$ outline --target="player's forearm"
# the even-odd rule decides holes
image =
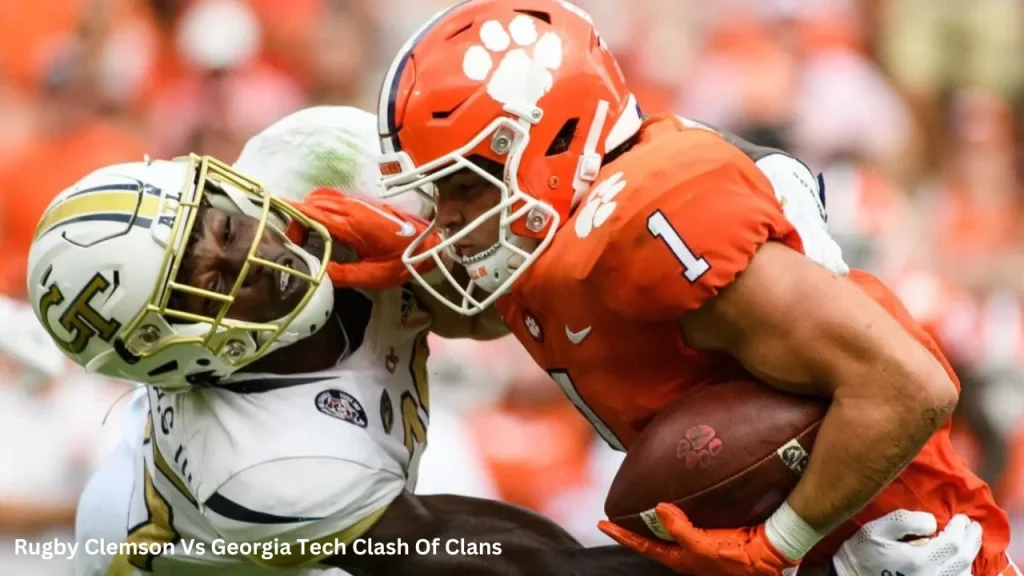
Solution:
[[[842,523],[861,509],[912,460],[935,431],[946,421],[956,404],[955,388],[944,374],[932,373],[929,377],[937,381],[924,381],[910,373],[903,373],[904,383],[888,381],[885,370],[872,370],[877,383],[869,388],[860,383],[851,385],[849,390],[839,389],[821,426],[807,470],[788,500],[795,513],[817,531],[825,533]]]
[[[823,535],[863,508],[915,455],[956,406],[957,390],[940,362],[897,321],[899,310],[888,310],[854,282],[832,274],[786,247],[770,242],[761,247],[739,278],[707,305],[682,317],[683,333],[692,347],[728,352],[763,381],[793,393],[832,397],[832,404],[820,428],[806,472],[788,500],[766,523],[766,534],[777,550],[794,560],[802,557]]]
[[[833,404],[820,428],[811,460],[802,480],[790,495],[789,502],[795,512],[816,530],[827,532],[850,517],[866,505],[918,452],[934,430],[923,415],[914,418],[904,410],[838,401]]]

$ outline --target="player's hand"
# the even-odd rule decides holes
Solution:
[[[600,522],[598,528],[622,545],[670,567],[677,572],[705,576],[781,576],[786,569],[798,565],[776,550],[766,537],[764,524],[750,528],[704,530],[694,527],[682,510],[673,505],[663,503],[655,507],[658,519],[677,544],[661,542],[638,535],[607,521]]]
[[[932,537],[937,528],[936,518],[929,513],[903,510],[898,510],[864,525],[857,534],[845,542],[832,559],[838,576],[876,576],[880,574],[899,574],[903,576],[928,576],[939,574],[950,576],[970,576],[972,564],[982,545],[982,527],[963,515],[955,515],[940,533]],[[911,542],[904,542],[909,538],[919,538]]]
[[[294,206],[305,215],[325,226],[335,242],[355,252],[355,257],[347,261],[333,257],[328,266],[328,274],[335,286],[370,290],[385,289],[401,285],[410,279],[410,274],[402,260],[403,252],[429,225],[423,220],[387,205],[345,195],[329,188],[321,188],[311,193],[300,203]],[[435,234],[425,240],[421,248],[426,249],[436,245],[441,239]],[[422,274],[433,268],[433,261],[429,260],[416,269]],[[289,236],[300,236],[303,232],[289,229]]]

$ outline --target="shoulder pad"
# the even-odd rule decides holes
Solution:
[[[732,282],[745,268],[760,246],[770,240],[781,240],[801,251],[800,237],[784,215],[770,183],[749,158],[720,138],[709,136],[693,150],[684,150],[669,164],[662,162],[626,172],[611,189],[606,182],[599,183],[590,201],[608,203],[607,194],[620,187],[622,209],[618,217],[606,216],[610,225],[602,235],[603,245],[589,276],[605,301],[625,315],[647,320],[678,318],[685,312],[698,308]],[[590,211],[595,224],[608,207],[587,205],[581,208],[578,218],[585,218]]]

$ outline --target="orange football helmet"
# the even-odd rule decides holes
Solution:
[[[621,70],[584,11],[563,0],[465,0],[437,14],[402,47],[387,72],[380,95],[378,117],[383,156],[380,165],[387,196],[415,190],[434,198],[434,181],[463,169],[472,170],[501,190],[501,202],[432,248],[424,248],[425,239],[435,232],[435,224],[410,245],[403,258],[413,277],[458,312],[471,316],[485,309],[510,286],[544,250],[598,175],[604,156],[638,132],[642,119],[634,97],[628,92]],[[500,237],[491,248],[471,257],[460,257],[453,249],[454,244],[490,218],[500,218]],[[446,299],[419,275],[416,266],[433,258],[460,296],[461,301]],[[442,263],[443,252],[466,267],[473,282],[462,288]],[[469,160],[476,155],[504,166],[502,181]],[[484,300],[472,296],[475,285],[490,293]]]

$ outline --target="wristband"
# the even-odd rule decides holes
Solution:
[[[780,508],[774,512],[765,524],[766,537],[776,550],[792,561],[799,560],[805,555],[826,535],[819,532],[798,516],[788,503],[784,502]]]

